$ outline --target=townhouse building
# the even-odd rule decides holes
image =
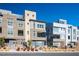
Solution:
[[[24,15],[15,14],[8,10],[6,10],[0,9],[0,37],[1,37],[5,38],[5,42],[11,47],[16,47],[14,46],[18,45],[22,46],[24,42],[28,42],[28,40],[31,40],[33,48],[34,47],[39,47],[47,45],[50,46],[50,45],[53,46],[57,47],[61,47],[61,45],[71,47],[71,46],[74,47],[76,46],[76,44],[79,40],[79,28],[77,26],[73,26],[73,25],[67,23],[67,20],[60,19],[55,22],[51,23],[53,24],[46,25],[47,23],[43,21],[37,19],[36,16],[36,12],[27,10],[25,10]]]
[[[7,45],[10,45],[12,48],[14,46],[15,48],[16,44],[21,45],[24,43],[22,42],[27,42],[28,40],[32,40],[32,45],[35,46],[44,46],[46,42],[46,33],[45,35],[46,31],[46,28],[45,30],[46,26],[45,22],[37,20],[36,19],[36,12],[25,10],[24,15],[15,14],[8,10],[6,10],[0,9],[0,37],[4,37],[5,38],[5,42],[9,44]]]
[[[36,12],[32,11],[25,10],[25,35],[26,43],[28,40],[32,40],[32,46],[37,47],[38,46],[42,46],[46,45],[47,40],[46,33],[46,23],[43,21],[37,20],[36,17]]]
[[[59,19],[58,21],[54,22],[53,23],[53,46],[60,47],[62,44],[64,46],[75,47],[77,42],[77,33],[78,35],[77,30],[78,30],[77,27],[69,24],[67,24],[67,20]]]

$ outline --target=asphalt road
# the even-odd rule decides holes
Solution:
[[[76,52],[72,53],[67,53],[69,52],[63,53],[12,53],[14,52],[7,53],[3,52],[5,53],[1,52],[0,51],[0,56],[79,56],[79,53]]]

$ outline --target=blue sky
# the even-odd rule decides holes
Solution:
[[[20,14],[24,14],[24,10],[30,10],[38,12],[37,13],[37,19],[40,20],[41,20],[51,23],[58,19],[60,19],[60,18],[68,20],[68,23],[71,24],[76,25],[74,26],[79,26],[79,4],[68,4],[66,3],[67,4],[62,3],[64,4],[60,3],[61,4],[56,3],[44,4],[46,3],[41,4],[43,3],[36,4],[30,3],[27,4],[27,3],[20,4],[22,3],[16,4],[18,3],[14,4],[16,3],[13,4],[13,3],[8,4],[10,3],[4,4],[6,3],[2,4],[4,3],[1,4],[0,2],[0,9],[3,9],[10,10],[14,13]]]

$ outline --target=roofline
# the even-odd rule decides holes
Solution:
[[[30,19],[29,21],[39,22],[42,23],[47,23],[45,22],[40,20],[36,20]]]

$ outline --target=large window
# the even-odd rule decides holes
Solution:
[[[37,28],[44,28],[44,25],[42,24],[37,24]]]
[[[70,39],[70,36],[68,36],[68,39]]]
[[[46,35],[46,33],[45,32],[39,33],[37,31],[37,37],[45,37]]]
[[[4,16],[2,15],[4,14],[0,13],[0,17]]]
[[[76,34],[76,29],[73,29],[73,34]]]
[[[40,28],[40,26],[41,25],[37,24],[37,28]]]
[[[61,21],[58,23],[65,24],[65,22],[63,21]]]
[[[58,33],[60,29],[61,28],[55,27],[53,27],[53,33]]]
[[[7,31],[8,35],[12,36],[13,34],[13,20],[14,22],[13,18],[8,18],[8,28],[7,26],[8,30],[7,28],[8,32]]]
[[[8,18],[8,24],[9,26],[13,26],[13,21],[15,21],[11,18]]]
[[[23,30],[18,30],[18,36],[23,36],[24,34]]]
[[[68,34],[72,33],[71,32],[71,29],[68,29]]]
[[[9,26],[8,31],[8,35],[13,35],[13,28],[10,28]]]
[[[2,27],[0,27],[0,33],[2,33]]]
[[[33,41],[32,44],[32,46],[38,47],[38,46],[42,47],[40,46],[44,46],[44,41]]]
[[[53,34],[53,38],[58,39],[60,39],[60,35],[56,34]]]

